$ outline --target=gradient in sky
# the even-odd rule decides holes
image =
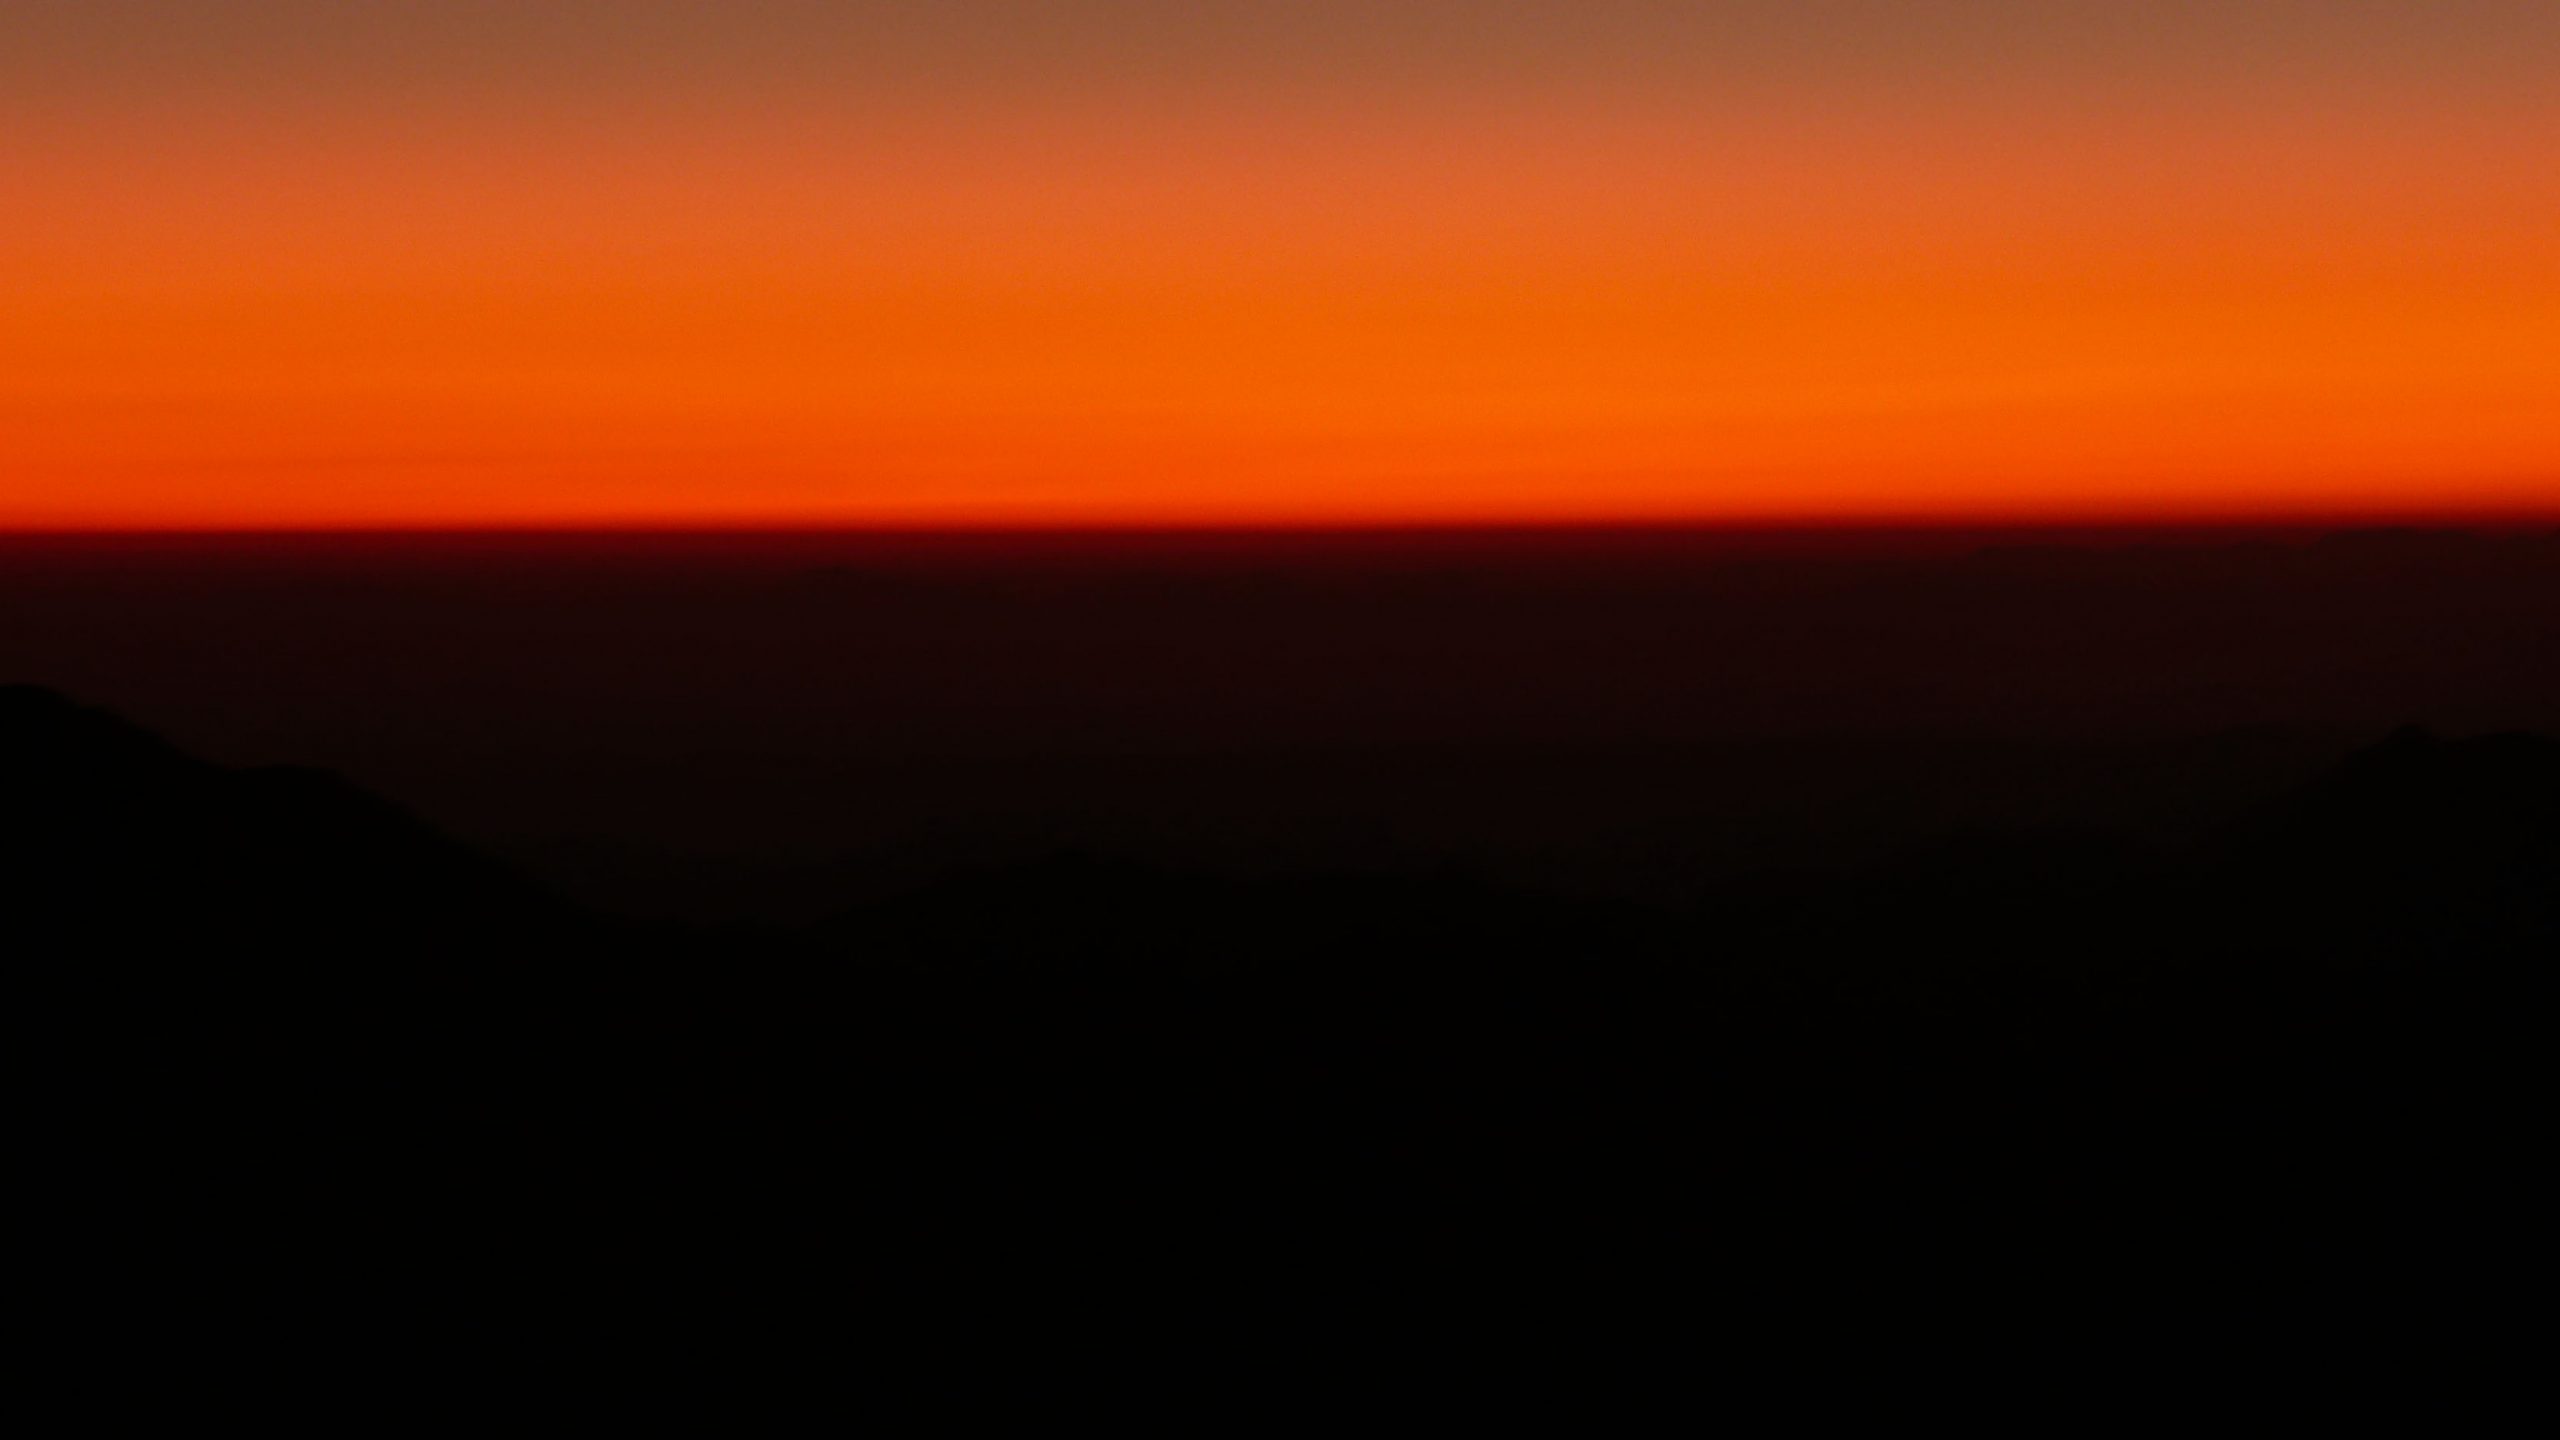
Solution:
[[[8,0],[0,45],[0,526],[35,527],[819,523],[1101,523],[2560,514],[2560,5],[2547,0],[1294,0]]]

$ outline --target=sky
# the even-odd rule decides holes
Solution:
[[[0,76],[0,528],[549,525],[1052,525],[2560,516],[2560,5],[2547,0],[1293,0],[7,0]]]

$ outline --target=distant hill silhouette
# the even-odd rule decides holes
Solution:
[[[1761,1327],[1845,1310],[1948,1317],[1970,1305],[2156,1325],[2202,1304],[2296,1326],[2379,1327],[2508,1303],[2545,1214],[2551,962],[2560,952],[2560,744],[2398,734],[2312,785],[2178,848],[2101,834],[1975,836],[1830,871],[1734,874],[1677,907],[1545,895],[1453,873],[1301,873],[1230,879],[1081,859],[956,873],[793,933],[652,930],[583,915],[355,789],[319,774],[213,767],[56,694],[0,689],[0,860],[13,969],[34,988],[46,1144],[99,1310],[261,1325],[322,1345],[350,1319],[470,1333],[534,1353],[567,1337],[692,1345],[801,1344],[859,1318],[925,1327],[993,1309],[1065,1323],[1093,1297],[1271,1321],[1499,1311],[1532,1320],[1678,1305],[1697,1322]]]
[[[382,800],[324,772],[289,769],[229,770],[195,760],[119,719],[30,686],[0,687],[0,788],[9,801],[2,843],[26,901],[105,940],[137,927],[165,926],[185,912],[201,933],[318,936],[350,920],[361,927],[334,938],[419,950],[566,920],[566,910],[502,868],[447,840]]]
[[[2082,825],[2119,837],[2187,831],[2289,787],[2413,717],[2462,735],[2510,728],[2560,735],[2560,533],[2543,530],[1703,531],[1652,528],[1424,533],[112,536],[0,536],[0,676],[44,681],[221,755],[323,765],[589,904],[616,913],[795,925],[967,858],[1012,862],[1065,845],[1176,868],[1404,868],[1441,859],[1533,884],[1678,900],[1698,871],[1851,862],[1962,830]]]
[[[2547,854],[2560,839],[2560,745],[2538,736],[2512,734],[2449,742],[2415,726],[2397,732],[2308,789],[2283,810],[2277,838],[2283,842],[2353,850],[2387,859],[2435,858],[2440,862],[2508,854]]]

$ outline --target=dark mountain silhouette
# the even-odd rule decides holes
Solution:
[[[347,785],[312,773],[220,769],[55,695],[0,689],[0,853],[13,969],[28,983],[61,1237],[99,1322],[280,1335],[324,1351],[392,1326],[510,1345],[818,1346],[859,1323],[1089,1325],[1102,1306],[1332,1328],[1461,1314],[1549,1324],[1670,1307],[1692,1324],[1772,1332],[1854,1313],[1942,1328],[1977,1312],[2142,1328],[2215,1317],[2338,1335],[2493,1312],[2532,1282],[2518,1264],[2543,1221],[2560,745],[2397,735],[2312,785],[2180,847],[2090,832],[1968,835],[1854,866],[1716,877],[1677,906],[1544,894],[1450,872],[1209,875],[1081,859],[957,872],[794,933],[648,930],[582,915]]]
[[[103,942],[186,919],[203,935],[247,941],[292,935],[315,940],[333,927],[354,920],[366,943],[448,958],[475,937],[520,944],[526,927],[557,927],[569,914],[532,886],[362,790],[324,772],[280,768],[232,770],[201,763],[116,718],[31,686],[0,687],[0,794],[7,798],[6,856],[24,906]]]
[[[321,772],[206,765],[110,715],[30,687],[0,687],[0,935],[37,1079],[37,1200],[72,1310],[122,1335],[140,1325],[163,1356],[300,1342],[318,1312],[394,1314],[473,1246],[465,1199],[490,1181],[575,1054],[556,1043],[589,1022],[565,1010],[605,929],[371,795]]]
[[[2546,855],[2560,839],[2560,745],[2537,736],[2510,734],[2447,742],[2413,726],[2356,755],[2285,808],[2278,823],[2281,841],[2370,856],[2385,862],[2433,858],[2438,869],[2451,869],[2470,859]]]

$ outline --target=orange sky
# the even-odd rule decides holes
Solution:
[[[2440,56],[2411,76],[2364,50],[2286,85],[2169,63],[2091,84],[2059,65],[1925,87],[1799,54],[1773,73],[1687,84],[1676,64],[1621,86],[1524,67],[1447,77],[1378,69],[1338,85],[1254,70],[915,87],[754,70],[675,84],[638,65],[547,87],[540,72],[473,87],[435,69],[396,90],[345,57],[207,78],[163,54],[141,83],[89,49],[71,76],[0,101],[0,527],[624,523],[1086,523],[2560,514],[2560,89]]]

